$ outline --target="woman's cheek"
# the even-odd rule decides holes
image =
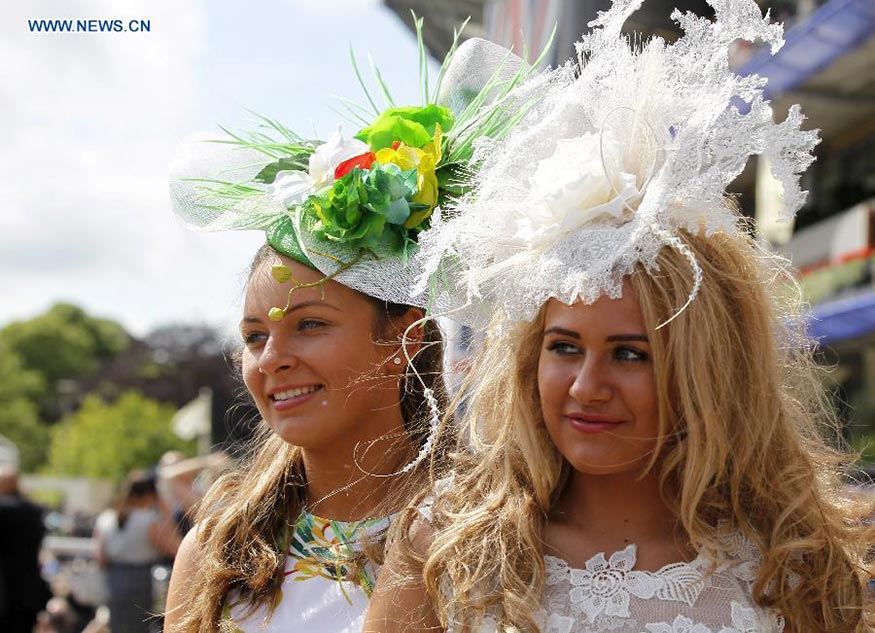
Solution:
[[[241,371],[244,383],[247,389],[254,395],[257,379],[258,381],[259,376],[257,360],[250,351],[244,349],[241,360]]]
[[[538,381],[538,391],[539,391],[543,410],[546,416],[554,413],[557,408],[561,407],[564,400],[563,395],[567,390],[565,384],[567,381],[567,371],[548,361],[543,361],[539,364]]]

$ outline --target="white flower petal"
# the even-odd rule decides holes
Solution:
[[[339,126],[336,131],[322,144],[318,146],[310,158],[309,165],[309,174],[318,187],[333,182],[334,172],[337,166],[344,161],[369,151],[368,145],[357,139],[344,140]]]
[[[588,596],[591,595],[587,587],[574,587],[569,590],[569,594],[570,598],[573,603],[578,603],[582,602],[587,599]]]
[[[592,579],[592,571],[571,568],[570,571],[570,583],[574,586],[590,586]]]
[[[604,612],[608,615],[623,617],[629,617],[630,613],[629,608],[630,598],[628,592],[621,590],[608,597],[605,605]]]
[[[630,570],[634,567],[636,560],[636,548],[635,544],[630,544],[621,551],[613,553],[610,558],[610,564],[611,568],[626,571]]]
[[[598,615],[605,609],[605,602],[601,597],[591,594],[584,600],[579,603],[578,606],[586,615],[590,622],[593,622]]]
[[[619,155],[618,143],[609,132],[603,135],[589,133],[577,138],[558,140],[552,157],[540,161],[530,180],[529,204],[525,213],[517,221],[517,232],[515,237],[531,245],[548,243],[601,217],[619,218],[638,202],[640,196],[635,175],[624,171]]]
[[[599,552],[587,561],[585,565],[587,571],[593,573],[601,571],[609,567],[608,563],[603,552]]]
[[[267,193],[280,202],[287,208],[300,204],[314,191],[314,183],[309,174],[303,171],[290,171],[278,171],[273,183],[267,186]]]

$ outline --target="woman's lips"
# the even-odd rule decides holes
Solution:
[[[298,395],[280,400],[278,400],[272,397],[270,399],[271,405],[275,411],[287,411],[304,404],[323,391],[323,389],[320,385],[317,389]]]
[[[607,430],[614,429],[625,422],[625,420],[614,418],[607,416],[580,414],[572,413],[564,416],[569,422],[574,429],[584,433],[599,433]]]

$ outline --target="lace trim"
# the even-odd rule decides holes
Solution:
[[[603,553],[598,553],[587,561],[583,569],[572,568],[565,560],[545,555],[547,570],[547,585],[555,585],[567,579],[571,586],[569,595],[574,612],[585,614],[590,623],[602,614],[629,618],[630,595],[643,599],[655,598],[666,601],[681,602],[691,607],[707,584],[704,573],[707,563],[699,557],[691,562],[674,563],[664,566],[655,572],[633,570],[636,560],[636,544],[631,544],[623,550],[613,553],[608,560]]]
[[[534,615],[542,633],[564,633],[618,630],[640,630],[631,618],[630,597],[682,603],[693,608],[703,590],[711,588],[733,589],[748,595],[762,558],[759,549],[740,533],[731,532],[726,535],[722,557],[729,559],[708,574],[709,558],[702,552],[691,562],[671,563],[653,572],[635,570],[637,547],[634,543],[608,557],[603,553],[598,553],[589,559],[581,569],[573,567],[561,558],[545,555],[546,586],[560,588],[566,581],[569,585],[567,598],[570,602],[570,613],[564,600],[550,600],[548,592],[544,595],[543,608]],[[784,618],[775,611],[747,606],[733,599],[730,603],[730,625],[714,629],[685,615],[679,615],[671,622],[646,623],[641,633],[762,633],[766,631],[780,633],[784,630]],[[495,633],[498,629],[497,619],[489,615],[481,621],[476,633]],[[586,616],[586,623],[577,619]]]

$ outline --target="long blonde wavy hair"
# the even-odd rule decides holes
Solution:
[[[741,532],[763,551],[763,560],[752,590],[756,604],[779,609],[792,632],[827,631],[837,633],[870,630],[864,590],[872,531],[862,520],[871,509],[844,492],[841,476],[851,458],[834,447],[837,425],[798,312],[800,302],[786,262],[761,251],[742,229],[735,234],[680,235],[697,259],[704,275],[697,298],[664,328],[657,330],[688,298],[694,277],[688,261],[676,249],[664,247],[655,270],[638,269],[629,278],[639,301],[651,343],[658,395],[661,438],[647,470],[658,473],[664,494],[697,551],[721,553],[725,548],[721,536],[726,526]],[[418,515],[411,509],[396,527],[407,562],[423,570],[425,585],[444,625],[451,613],[456,632],[473,631],[486,610],[500,614],[503,631],[538,631],[532,616],[538,609],[545,582],[543,543],[548,513],[566,481],[569,467],[549,438],[542,422],[536,376],[543,329],[543,311],[533,322],[519,325],[510,335],[497,339],[489,336],[467,382],[467,450],[458,451],[454,486],[436,498],[431,512],[434,535],[427,550],[404,539]]]
[[[307,481],[301,448],[285,442],[261,421],[246,457],[239,468],[222,476],[210,489],[197,511],[197,563],[188,593],[190,599],[173,633],[214,633],[232,625],[223,619],[223,611],[230,591],[239,595],[249,613],[262,605],[272,612],[284,577],[284,566],[293,527],[304,506]],[[426,322],[420,351],[414,355],[399,385],[405,436],[396,441],[421,445],[428,435],[431,415],[423,389],[429,386],[440,406],[446,407],[447,398],[442,376],[443,350],[442,334],[435,322]],[[382,338],[388,334],[391,320],[404,314],[411,307],[370,298],[375,310],[372,330],[376,344],[390,344]],[[402,502],[422,489],[429,477],[424,466],[393,480],[388,503]],[[276,256],[272,248],[265,244],[256,254],[250,269],[250,278],[267,260]],[[383,543],[369,543],[365,554],[381,563]],[[443,442],[453,435],[446,429]],[[444,455],[438,444],[436,455]]]

